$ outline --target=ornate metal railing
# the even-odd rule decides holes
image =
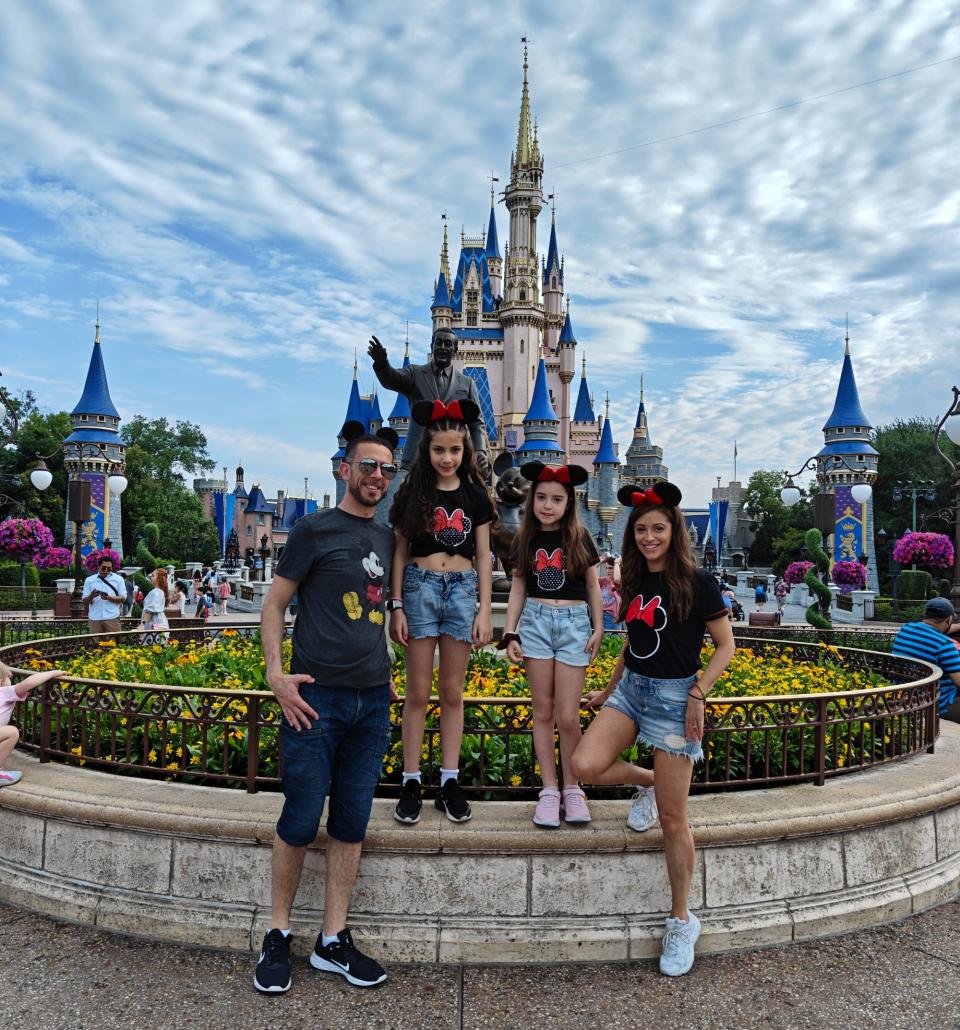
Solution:
[[[132,775],[243,787],[252,792],[278,788],[283,769],[279,748],[280,708],[269,691],[144,685],[73,678],[50,682],[16,708],[23,746],[45,762],[56,759]],[[939,677],[928,664],[875,651],[831,647],[829,655],[853,671],[872,671],[886,678],[890,686],[842,693],[711,699],[706,709],[705,762],[696,767],[693,790],[699,791],[806,781],[822,784],[826,778],[895,761],[934,748],[937,732],[936,701]],[[461,760],[464,784],[471,792],[490,796],[530,795],[537,786],[532,745],[532,704],[528,698],[465,698],[465,733]],[[54,664],[91,647],[94,637],[65,636],[16,644],[0,650],[0,660],[22,669],[39,654]],[[767,660],[789,647],[795,660],[823,662],[823,645],[740,633],[739,642]],[[427,783],[439,765],[439,728],[435,725],[439,704],[435,698],[428,706],[423,766]],[[399,757],[399,703],[390,715],[395,729],[385,763],[381,793],[395,793],[400,778]],[[248,637],[258,632],[256,625],[170,630],[170,638],[214,642],[224,631]],[[629,757],[649,760],[649,755],[632,749]],[[594,788],[592,796],[612,793]],[[584,725],[594,713],[583,711]]]
[[[0,619],[0,647],[24,641],[33,641],[46,638],[69,636],[85,636],[89,633],[87,619],[44,619],[18,618],[16,619]],[[203,620],[193,618],[169,619],[170,629],[179,629],[200,627],[205,624]],[[121,630],[133,631],[139,623],[139,618],[123,618],[121,622]]]

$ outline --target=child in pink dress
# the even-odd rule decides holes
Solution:
[[[12,682],[12,669],[0,662],[0,787],[14,784],[21,779],[21,772],[2,768],[19,739],[19,731],[17,727],[9,725],[13,709],[18,701],[26,697],[31,691],[49,680],[64,676],[64,671],[59,669],[46,671],[29,676],[14,686]]]

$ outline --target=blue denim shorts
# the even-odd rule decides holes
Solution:
[[[365,689],[302,684],[301,697],[319,714],[309,729],[295,730],[283,718],[280,735],[283,770],[282,788],[285,800],[277,826],[277,834],[288,845],[298,847],[309,845],[316,837],[327,796],[329,805],[326,828],[329,836],[345,843],[357,843],[364,839],[375,791],[391,735],[389,716],[390,692],[388,684]]]
[[[527,598],[517,628],[521,641],[521,650],[525,658],[540,659],[554,659],[572,667],[586,667],[590,661],[590,655],[584,650],[592,630],[588,606],[583,604],[556,607]]]
[[[456,572],[433,572],[411,563],[405,567],[403,581],[403,600],[409,637],[413,639],[422,639],[446,635],[456,640],[471,642],[474,622],[477,611],[477,575],[475,570]]]
[[[643,676],[626,668],[623,676],[604,706],[613,708],[632,718],[638,729],[637,740],[669,754],[686,757],[695,763],[703,759],[702,743],[685,737],[685,718],[689,691],[697,680],[696,676],[680,679],[658,679]]]

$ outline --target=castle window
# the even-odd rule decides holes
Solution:
[[[467,290],[467,300],[468,304],[477,304],[478,300],[478,290]]]
[[[837,435],[842,435],[846,432],[844,428],[838,428],[837,431]]]
[[[466,318],[466,325],[469,327],[476,327],[478,323],[477,316],[477,312],[474,310],[472,310],[467,313]]]
[[[555,289],[557,286],[557,281],[556,276],[552,276],[552,287]]]
[[[105,422],[106,420],[105,416],[101,415],[97,415],[97,421],[100,422]]]
[[[257,515],[257,525],[262,527],[265,523],[264,520],[264,516],[262,513]]]
[[[520,289],[519,294],[519,300],[522,302],[526,301],[526,289]]]
[[[524,352],[524,341],[522,338],[520,341],[520,353],[523,354]]]
[[[253,532],[253,528],[249,523],[246,527],[245,534],[247,537],[252,536]]]

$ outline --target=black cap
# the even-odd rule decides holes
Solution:
[[[927,601],[924,610],[924,616],[934,616],[941,619],[949,618],[954,619],[956,614],[954,607],[949,599],[942,597],[936,597]]]

